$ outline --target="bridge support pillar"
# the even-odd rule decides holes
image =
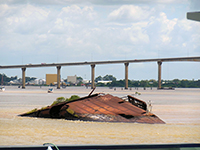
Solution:
[[[125,67],[125,89],[128,89],[128,67],[129,63],[124,63]]]
[[[26,68],[21,68],[22,70],[22,89],[25,89],[25,72]]]
[[[158,66],[158,89],[161,89],[161,68],[162,62],[160,61],[157,62]]]
[[[60,72],[61,66],[57,66],[57,89],[60,89],[60,80],[61,82],[60,76]]]
[[[95,64],[92,64],[91,67],[91,89],[94,89],[95,87],[94,79],[95,77]]]

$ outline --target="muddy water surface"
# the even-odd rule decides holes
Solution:
[[[61,96],[68,97],[75,94],[81,96],[85,96],[89,94],[91,90],[83,87],[71,87],[59,90],[55,89],[54,93],[48,94],[46,87],[27,87],[23,90],[16,87],[6,87],[6,91],[0,93],[0,145],[41,145],[46,142],[65,145],[78,144],[144,144],[161,143],[200,143],[200,89],[186,89],[164,90],[149,89],[145,90],[141,89],[137,90],[133,88],[128,90],[121,90],[121,88],[117,88],[116,90],[105,88],[96,88],[95,93],[102,92],[121,97],[130,94],[135,94],[136,91],[142,94],[140,95],[135,95],[139,98],[145,101],[151,100],[153,105],[153,112],[167,123],[163,125],[153,124],[155,125],[147,124],[121,123],[103,123],[93,122],[73,121],[69,121],[61,119],[45,119],[39,118],[19,117],[16,115],[26,112],[35,108],[40,108],[51,104],[56,98]]]

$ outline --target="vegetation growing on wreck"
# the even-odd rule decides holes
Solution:
[[[69,98],[59,97],[50,105],[52,106],[59,103],[63,102],[67,102],[75,100],[81,98],[77,95],[73,95]],[[38,111],[39,110],[43,110],[47,108],[48,106],[44,107],[43,107],[40,109],[35,108],[25,114],[31,114]]]
[[[65,101],[66,99],[63,97],[58,97],[51,105],[51,106]]]
[[[78,118],[80,117],[76,114],[75,113],[72,109],[69,108],[65,110],[67,111],[67,112],[73,116]]]
[[[51,104],[51,106],[62,102],[67,102],[75,100],[81,98],[77,95],[73,95],[69,98],[59,97]]]
[[[81,98],[77,95],[73,95],[68,99],[66,99],[67,103],[69,101],[75,100]]]
[[[26,113],[27,114],[31,114],[39,110],[36,108],[34,108],[34,109]]]

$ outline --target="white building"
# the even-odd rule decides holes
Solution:
[[[44,79],[36,79],[31,82],[31,83],[35,84],[40,85],[46,84],[46,80]]]
[[[83,79],[82,82],[85,83],[90,83],[92,81],[85,79]]]
[[[21,80],[20,79],[16,79],[14,80],[13,80],[9,82],[7,83],[9,84],[14,85],[17,84],[15,85],[21,84]]]
[[[102,83],[105,84],[113,82],[111,81],[98,81],[98,83]]]
[[[77,76],[76,75],[74,76],[67,76],[67,82],[69,82],[75,84],[77,83]]]

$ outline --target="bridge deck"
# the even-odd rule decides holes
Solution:
[[[14,65],[0,66],[0,69],[18,68],[25,68],[42,67],[46,67],[63,66],[67,66],[84,65],[91,65],[96,64],[94,65],[101,64],[112,64],[127,63],[131,63],[148,62],[156,62],[160,61],[163,62],[180,61],[199,61],[200,63],[200,57],[179,57],[175,58],[164,58],[148,59],[140,59],[126,60],[122,60],[106,61],[102,61],[86,62],[88,61],[83,62],[79,62],[65,63],[56,63],[44,64],[46,63],[39,64],[35,64],[19,65]]]

